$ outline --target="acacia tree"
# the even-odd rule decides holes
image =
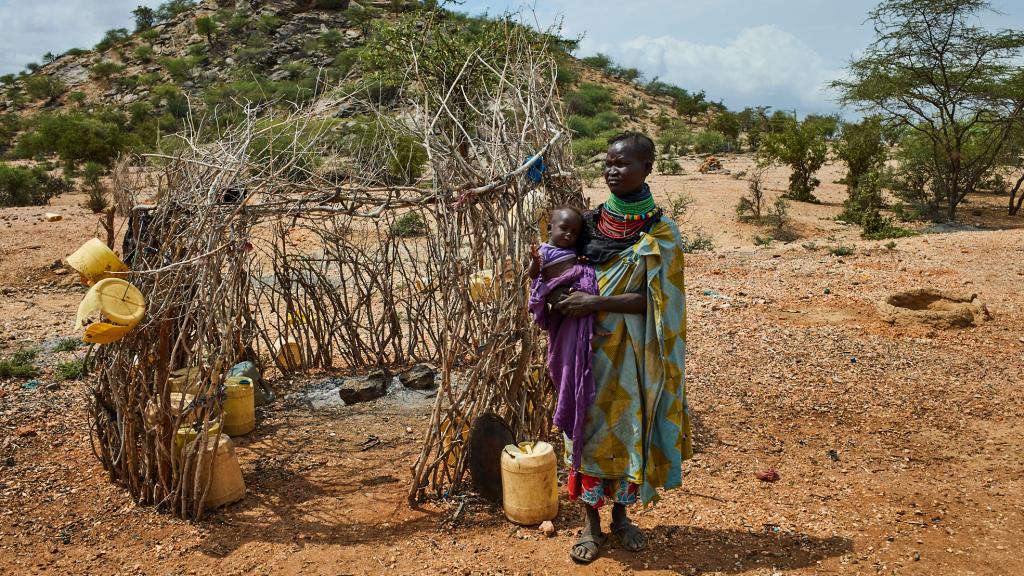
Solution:
[[[880,114],[889,125],[915,132],[931,144],[934,154],[929,159],[933,178],[930,185],[931,204],[936,209],[944,209],[946,219],[954,221],[957,207],[969,193],[974,191],[996,162],[1014,124],[1022,120],[1024,73],[1017,63],[1024,47],[1024,32],[1013,30],[988,31],[978,24],[980,15],[992,9],[987,0],[885,0],[868,15],[877,36],[861,58],[850,61],[848,78],[834,81],[830,85],[840,91],[842,104],[855,106],[859,111]],[[937,220],[940,211],[932,214]]]

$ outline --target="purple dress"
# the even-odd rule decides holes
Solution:
[[[573,442],[572,467],[578,470],[584,444],[583,438],[586,410],[593,403],[595,391],[594,379],[591,367],[591,348],[593,333],[593,314],[578,318],[564,316],[547,307],[546,298],[555,289],[562,286],[591,294],[598,294],[598,287],[594,270],[590,265],[577,264],[557,277],[546,281],[540,276],[533,281],[528,308],[535,322],[549,333],[548,353],[547,357],[550,375],[557,392],[557,401],[553,423],[570,436]],[[571,257],[576,258],[575,251],[545,244],[540,247],[542,268]]]

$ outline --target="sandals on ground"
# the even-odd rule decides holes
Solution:
[[[603,534],[596,536],[589,534],[584,534],[574,543],[570,549],[569,554],[573,561],[582,564],[588,564],[597,559],[599,555],[600,547],[604,545],[607,540],[607,536]],[[581,555],[584,550],[591,555],[588,557]]]

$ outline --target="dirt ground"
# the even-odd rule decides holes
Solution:
[[[609,544],[589,567],[575,567],[566,554],[582,518],[563,498],[554,538],[506,522],[499,509],[468,496],[463,517],[452,523],[459,499],[427,502],[415,510],[406,504],[409,474],[432,400],[417,393],[398,391],[374,403],[318,410],[295,399],[306,381],[275,382],[286,398],[259,412],[260,426],[235,442],[248,490],[247,498],[193,525],[133,504],[123,491],[109,482],[90,450],[83,383],[57,381],[49,369],[81,352],[52,352],[58,338],[73,335],[73,315],[84,290],[59,261],[99,229],[75,194],[57,198],[49,208],[0,209],[0,356],[26,346],[40,347],[46,371],[34,389],[23,380],[0,381],[0,566],[9,574],[1022,574],[1024,535],[1024,328],[1024,219],[1001,216],[1002,199],[978,197],[961,210],[965,221],[986,229],[897,239],[894,246],[859,240],[857,228],[835,222],[844,194],[839,166],[827,166],[821,173],[820,205],[791,204],[795,242],[753,246],[756,225],[735,223],[733,208],[747,182],[733,177],[752,163],[743,156],[723,158],[727,174],[698,175],[696,159],[685,159],[683,176],[653,176],[650,184],[661,199],[684,190],[696,199],[684,228],[701,228],[714,239],[715,250],[688,256],[688,392],[696,427],[697,457],[684,465],[684,485],[651,508],[634,510],[636,522],[652,537],[649,550],[633,555]],[[965,329],[936,331],[923,327],[893,327],[879,321],[873,304],[894,290],[927,287],[978,293],[993,319]],[[767,180],[772,198],[785,187],[787,172],[774,169]],[[782,477],[775,483],[760,482],[754,474],[771,466]],[[46,210],[64,214],[60,222],[39,221]],[[853,253],[836,257],[828,248],[850,246]],[[370,435],[381,442],[363,450]],[[592,189],[595,203],[605,193]]]

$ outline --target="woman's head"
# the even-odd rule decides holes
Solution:
[[[604,177],[607,185],[612,193],[618,196],[628,194],[636,191],[643,185],[647,176],[651,173],[655,159],[655,146],[653,141],[646,135],[636,132],[626,132],[610,138],[605,162]]]
[[[550,236],[549,243],[562,248],[573,248],[579,236],[583,226],[583,217],[579,210],[567,206],[563,206],[554,209],[551,214],[549,228]]]

